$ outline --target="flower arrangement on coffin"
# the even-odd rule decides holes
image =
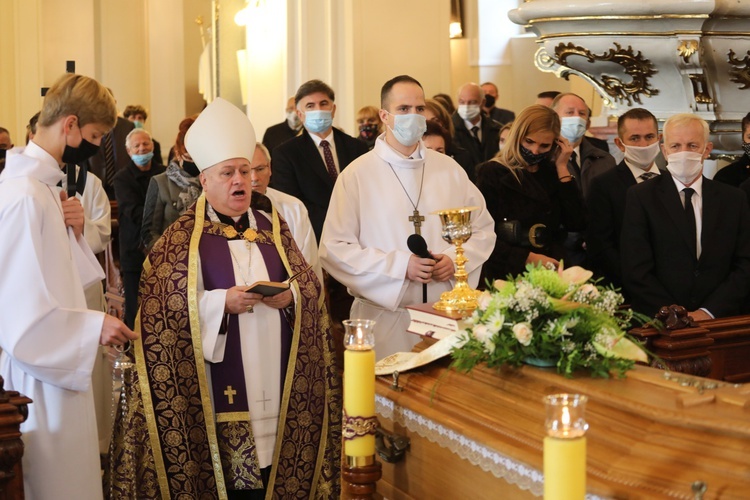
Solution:
[[[593,273],[580,267],[550,269],[540,266],[528,265],[525,272],[510,281],[496,280],[490,290],[483,292],[478,299],[478,307],[474,312],[463,335],[465,342],[452,350],[453,366],[460,371],[468,372],[483,361],[489,366],[530,364],[556,366],[558,373],[570,378],[575,370],[586,369],[595,377],[608,377],[612,371],[621,377],[638,361],[647,362],[647,356],[640,346],[624,333],[634,318],[644,323],[649,319],[628,309],[617,309],[625,301],[620,293],[590,281]]]

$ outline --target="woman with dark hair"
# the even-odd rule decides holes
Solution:
[[[534,105],[523,110],[514,121],[505,144],[495,157],[477,167],[477,185],[485,198],[488,209],[495,221],[497,240],[493,252],[483,267],[483,280],[493,280],[522,272],[527,264],[558,266],[559,260],[564,258],[564,243],[568,231],[582,231],[586,225],[583,203],[573,178],[568,171],[567,162],[573,150],[568,141],[560,136],[560,119],[555,111],[540,105]]]
[[[443,154],[447,154],[446,151],[450,148],[451,138],[448,132],[440,124],[435,121],[426,121],[426,130],[422,138],[424,145],[429,149],[431,149]]]
[[[433,122],[437,123],[448,133],[451,140],[446,142],[444,153],[453,158],[467,173],[474,183],[474,168],[470,153],[466,150],[452,143],[452,139],[455,132],[454,126],[450,114],[440,102],[434,99],[426,99],[424,115],[428,123]]]
[[[155,176],[150,181],[145,201],[141,231],[141,241],[148,252],[153,245],[168,227],[188,208],[192,205],[202,192],[202,188],[199,177],[200,172],[185,148],[184,142],[185,134],[198,116],[184,118],[180,124],[174,148],[174,157],[170,162],[165,172]]]

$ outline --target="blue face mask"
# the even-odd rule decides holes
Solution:
[[[136,165],[140,166],[144,166],[148,164],[152,159],[154,155],[153,151],[145,154],[135,154],[131,155],[131,158]]]
[[[417,114],[392,115],[394,118],[394,126],[392,129],[389,127],[397,141],[401,144],[408,147],[417,143],[422,137],[427,130],[426,123],[426,119],[423,115]]]
[[[311,110],[305,112],[305,128],[312,133],[321,133],[329,129],[332,125],[332,112],[329,110]]]
[[[134,128],[139,129],[143,128],[143,122],[138,120],[134,120],[133,122]]]
[[[580,117],[576,116],[561,117],[561,135],[572,144],[577,143],[582,138],[586,131],[587,121]]]

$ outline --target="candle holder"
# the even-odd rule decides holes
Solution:
[[[585,419],[585,411],[587,396],[575,394],[555,394],[544,397],[546,412],[545,426],[547,435],[544,439],[544,500],[584,500],[586,493],[586,439],[585,434],[589,426]]]
[[[471,219],[471,212],[479,208],[474,206],[454,209],[441,210],[433,213],[440,216],[442,227],[442,238],[450,244],[455,245],[456,251],[456,270],[455,274],[456,284],[451,291],[442,293],[439,301],[433,305],[434,309],[458,314],[462,317],[468,317],[477,307],[477,302],[480,292],[469,287],[467,280],[468,275],[465,269],[465,263],[469,261],[464,255],[463,244],[470,239],[472,234]]]
[[[343,322],[345,328],[344,339],[344,407],[342,426],[345,461],[342,469],[343,487],[343,498],[352,499],[369,499],[374,492],[376,483],[381,478],[381,464],[375,460],[375,434],[379,425],[375,412],[375,339],[373,329],[376,321],[360,319],[350,319]]]

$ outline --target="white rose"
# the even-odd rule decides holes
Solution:
[[[526,322],[521,322],[523,323],[518,323],[513,326],[513,333],[518,342],[524,346],[530,345],[533,336],[533,332],[530,324]]]
[[[485,343],[492,337],[492,333],[486,325],[481,324],[474,327],[473,332],[474,337],[481,341],[481,342]]]
[[[486,310],[490,304],[492,299],[492,295],[489,292],[485,291],[480,294],[477,300],[478,309]]]

